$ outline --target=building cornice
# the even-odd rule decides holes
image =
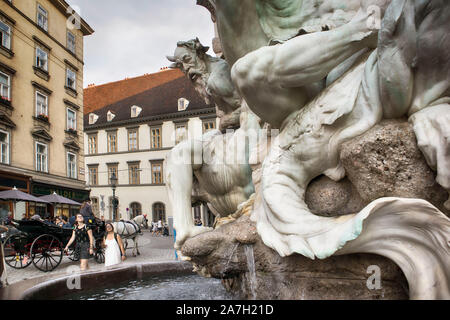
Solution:
[[[73,15],[73,12],[68,12],[68,10],[70,6],[66,1],[62,0],[49,0],[64,16],[69,17]],[[78,16],[80,20],[80,26],[81,30],[85,36],[93,34],[95,32],[84,19]]]
[[[0,16],[4,18],[9,23],[13,25],[17,24],[15,23],[17,22],[13,19],[3,11],[1,9],[0,12]]]
[[[206,108],[195,110],[187,111],[165,114],[146,117],[140,118],[136,118],[123,120],[112,123],[103,123],[96,125],[90,125],[84,126],[84,131],[88,134],[90,130],[101,129],[105,129],[112,128],[118,129],[118,128],[133,124],[143,124],[154,121],[171,121],[174,119],[185,118],[189,118],[202,115],[213,114],[216,112],[215,107]]]
[[[49,95],[51,95],[53,91],[42,85],[34,81],[31,81],[31,84],[36,88],[40,90]]]
[[[0,170],[6,171],[13,174],[25,175],[26,176],[31,177],[32,181],[35,182],[47,184],[53,184],[61,187],[83,189],[81,190],[86,190],[85,180],[77,180],[57,175],[46,173],[42,173],[27,169],[17,167],[9,165],[0,164]]]
[[[76,104],[66,99],[63,99],[63,102],[70,107],[71,107],[78,110],[81,109],[79,108],[81,107]]]
[[[91,157],[99,157],[110,156],[125,154],[129,154],[146,152],[150,152],[167,151],[173,149],[173,147],[164,147],[166,148],[150,149],[145,149],[130,151],[123,151],[111,153],[102,153],[90,154],[86,154],[84,155],[85,159],[87,159]],[[86,133],[87,135],[92,134],[90,133]]]
[[[16,70],[1,62],[0,63],[0,69],[3,69],[9,73],[13,75],[16,73]]]
[[[33,35],[32,37],[34,41],[38,43],[38,44],[46,49],[46,50],[50,51],[53,49],[42,40],[37,37],[38,36]]]

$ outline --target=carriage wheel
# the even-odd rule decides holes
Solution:
[[[98,238],[95,243],[95,251],[94,255],[95,261],[100,264],[101,264],[105,262],[105,259],[104,248],[102,247],[103,243],[103,238]]]
[[[4,258],[6,263],[11,267],[17,269],[21,269],[25,268],[30,265],[33,259],[30,256],[29,249],[28,251],[29,246],[26,242],[26,238],[17,234],[9,236],[6,240],[4,244]]]
[[[75,246],[72,246],[68,248],[68,254],[67,252],[68,258],[72,261],[79,261],[80,257],[79,255],[79,251],[75,250]]]
[[[104,263],[105,261],[104,249],[102,248],[98,248],[95,253],[95,261],[100,264]]]
[[[31,247],[31,252],[33,256],[33,264],[40,270],[44,272],[48,272],[53,270],[61,263],[63,254],[63,247],[61,241],[53,235],[45,234],[35,239]]]

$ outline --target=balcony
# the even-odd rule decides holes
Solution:
[[[5,107],[9,109],[13,109],[11,102],[11,99],[7,97],[0,96],[0,105]]]
[[[73,129],[74,128],[70,128],[64,131],[66,132],[66,133],[72,136],[77,137],[78,137],[78,135],[77,130]]]

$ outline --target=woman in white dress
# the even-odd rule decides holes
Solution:
[[[110,223],[106,223],[105,227],[106,229],[106,234],[103,241],[103,245],[105,249],[105,266],[107,267],[113,265],[119,264],[126,259],[125,252],[122,240],[120,236],[114,232],[114,226]]]

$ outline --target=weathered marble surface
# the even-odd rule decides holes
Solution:
[[[213,130],[202,135],[192,136],[176,145],[167,155],[165,165],[165,179],[169,196],[173,205],[174,219],[174,228],[178,231],[175,246],[178,250],[185,240],[200,233],[209,231],[211,228],[195,226],[191,212],[192,203],[199,202],[206,203],[216,217],[225,217],[233,213],[238,209],[238,205],[246,201],[254,191],[251,168],[249,162],[251,143],[248,137],[251,132],[258,134],[260,127],[260,119],[251,112],[245,102],[241,98],[231,80],[230,68],[225,60],[215,58],[205,53],[209,49],[203,46],[197,38],[192,40],[178,42],[174,55],[166,58],[173,62],[170,68],[179,68],[184,73],[207,103],[212,103],[216,104],[217,115],[220,119],[220,130]],[[232,128],[238,129],[234,132],[222,134],[223,130]]]
[[[450,130],[450,42],[447,37],[450,24],[450,2],[434,0],[368,0],[345,2],[320,0],[316,6],[310,1],[250,0],[209,0],[209,9],[213,12],[225,57],[232,68],[231,79],[251,110],[273,128],[280,128],[280,135],[271,138],[270,148],[252,151],[252,155],[263,154],[265,159],[253,166],[253,183],[256,193],[239,208],[245,207],[256,227],[242,242],[249,244],[255,236],[285,260],[302,254],[304,259],[324,259],[323,265],[340,255],[367,253],[382,255],[395,262],[402,270],[409,284],[409,297],[415,299],[450,299],[450,219],[441,212],[449,210],[448,194],[450,182],[449,150]],[[227,229],[226,235],[220,231],[224,226],[186,241],[182,250],[184,255],[190,256],[203,272],[224,278],[226,272],[212,263],[233,255],[233,237],[238,239],[239,220],[229,224],[238,230]],[[237,275],[237,285],[227,283],[230,288],[244,288],[244,279]],[[271,255],[257,256],[257,264],[271,259]],[[309,263],[299,261],[298,268]],[[351,258],[343,264],[352,265]],[[382,119],[397,119],[386,123]]]
[[[282,258],[273,250],[264,245],[256,231],[255,225],[247,216],[243,216],[234,222],[222,226],[211,232],[202,234],[186,241],[181,251],[185,255],[191,257],[191,262],[197,267],[200,274],[223,279],[224,287],[246,299],[309,299],[313,300],[334,299],[408,299],[408,285],[400,269],[391,261],[381,256],[366,254],[358,254],[332,257],[326,260],[311,260],[297,254]],[[374,265],[380,266],[381,276],[381,288],[377,290],[370,290],[367,286],[367,280],[372,273],[367,273],[368,267]],[[252,250],[255,263],[255,279],[249,274],[248,255]]]

